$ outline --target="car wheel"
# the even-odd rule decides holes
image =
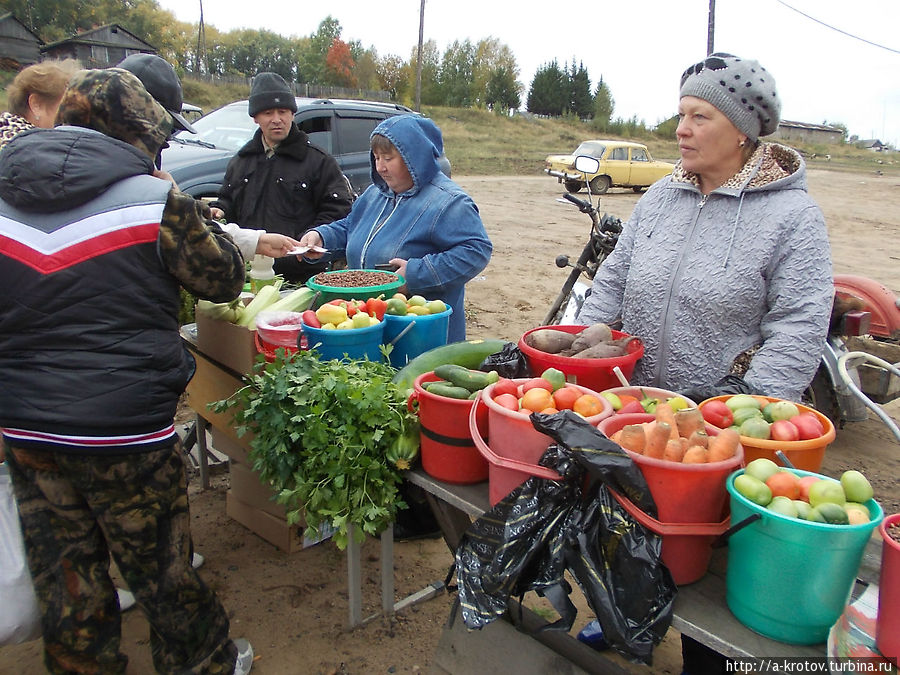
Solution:
[[[584,187],[584,183],[580,181],[574,180],[566,180],[564,184],[566,189],[570,193],[578,193]]]
[[[610,178],[604,175],[600,175],[593,178],[590,182],[590,187],[593,194],[601,195],[607,192],[611,184]]]

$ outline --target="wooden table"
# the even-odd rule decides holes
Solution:
[[[741,624],[731,613],[726,604],[725,575],[728,549],[720,548],[714,552],[709,571],[700,581],[679,587],[674,607],[672,626],[684,634],[730,658],[789,657],[820,658],[826,655],[824,644],[805,646],[790,645],[763,637]],[[477,518],[490,508],[487,482],[470,485],[455,485],[436,480],[419,468],[407,473],[407,479],[425,490],[449,547],[455,551],[472,518]],[[863,591],[868,584],[877,583],[880,566],[881,544],[876,533],[867,546],[859,571],[854,597]],[[567,635],[570,640],[558,639],[554,650],[568,657],[575,653],[574,661],[590,672],[610,672],[598,660],[584,661],[585,652],[571,644],[584,645]]]

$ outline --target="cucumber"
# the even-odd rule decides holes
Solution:
[[[475,391],[480,390],[500,379],[497,371],[484,372],[470,369],[454,364],[446,364],[435,368],[435,375],[447,380],[456,386],[463,387],[471,391]]]
[[[425,352],[413,359],[395,374],[393,381],[400,387],[408,393],[412,390],[414,381],[417,376],[430,371],[443,364],[453,363],[468,368],[477,368],[485,358],[502,350],[507,341],[493,339],[485,340],[468,340],[440,346]]]
[[[428,393],[440,396],[457,399],[468,399],[471,393],[467,388],[460,387],[444,382],[436,382],[427,389]]]

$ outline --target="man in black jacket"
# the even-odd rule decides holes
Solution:
[[[297,239],[310,228],[340,219],[349,213],[352,201],[350,187],[334,158],[310,142],[306,133],[300,130],[292,119],[297,109],[296,100],[285,80],[277,73],[263,72],[254,77],[249,98],[249,114],[259,126],[252,139],[239,150],[229,163],[219,197],[211,204],[214,218],[224,218],[245,228],[260,229],[283,234]],[[275,261],[275,271],[291,281],[302,282],[324,269],[327,264],[320,262],[312,263],[296,257],[287,257]]]

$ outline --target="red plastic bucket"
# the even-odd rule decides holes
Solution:
[[[612,370],[618,365],[626,379],[630,377],[637,361],[643,356],[644,348],[640,340],[633,340],[625,347],[628,353],[624,356],[598,359],[568,357],[542,352],[528,345],[524,339],[532,332],[547,328],[572,333],[578,333],[586,327],[582,325],[555,325],[535,328],[528,331],[519,339],[518,346],[524,355],[533,374],[538,377],[545,369],[553,367],[561,371],[566,375],[567,381],[587,387],[597,392],[621,385],[620,381]],[[629,337],[627,333],[612,330],[613,338]]]
[[[505,466],[494,461],[495,456],[536,468],[540,458],[552,442],[550,437],[534,429],[528,415],[505,408],[492,401],[493,384],[483,389],[479,398],[486,406],[491,445],[488,455],[473,433],[472,436],[478,448],[491,464],[489,494],[492,505],[496,503],[524,481],[530,474],[517,465]],[[596,396],[603,407],[603,412],[584,419],[594,425],[613,414],[612,405],[596,392],[584,386],[572,384],[584,393]],[[518,384],[526,383],[530,378],[521,378],[511,380]],[[554,472],[550,472],[554,477],[559,478]]]
[[[417,411],[420,423],[420,453],[423,470],[435,479],[456,484],[468,484],[481,482],[488,479],[488,462],[476,448],[469,430],[469,413],[473,410],[475,401],[448,398],[430,393],[423,388],[423,383],[440,379],[431,371],[420,375],[414,380],[413,391],[407,399],[408,410]],[[488,428],[487,410],[483,410],[476,423],[478,429],[486,436]]]
[[[883,520],[879,527],[880,534],[882,538],[882,556],[879,587],[879,606],[876,627],[876,647],[884,657],[896,664],[900,658],[900,543],[890,537],[887,530],[892,526],[900,526],[900,513],[891,515]]]
[[[819,472],[823,461],[826,448],[835,438],[836,432],[833,424],[829,418],[816,410],[800,404],[796,404],[801,412],[809,412],[815,415],[822,425],[825,431],[824,435],[815,439],[792,441],[778,441],[740,436],[740,442],[744,449],[746,463],[761,457],[768,458],[780,465],[784,464],[776,454],[776,450],[781,450],[795,468],[815,473]],[[710,401],[717,400],[726,401],[731,396],[717,396],[703,401],[698,405],[701,410]],[[758,397],[772,402],[784,399],[761,396]]]
[[[662,536],[662,559],[670,571],[676,584],[683,585],[697,581],[705,575],[712,553],[712,544],[716,537],[724,533],[729,525],[729,504],[726,483],[728,476],[742,465],[744,459],[743,448],[739,445],[737,453],[729,460],[702,464],[686,464],[647,457],[625,450],[638,466],[644,476],[657,507],[657,519],[652,518],[623,496],[613,493],[622,506],[644,526]],[[597,428],[608,436],[629,424],[637,424],[654,420],[654,415],[636,413],[616,415],[601,422]],[[707,434],[718,435],[719,429],[707,423]]]

